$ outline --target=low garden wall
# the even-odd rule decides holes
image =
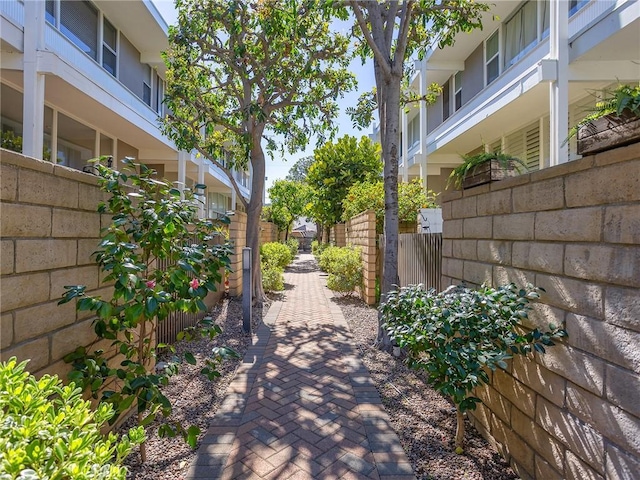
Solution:
[[[75,301],[57,306],[66,285],[83,284],[87,286],[87,293],[109,298],[113,288],[101,281],[100,271],[91,255],[98,247],[101,227],[108,225],[110,216],[97,214],[97,205],[109,197],[98,188],[95,176],[5,150],[0,150],[0,196],[1,204],[0,227],[1,246],[0,263],[0,359],[5,360],[15,355],[19,360],[30,359],[28,370],[36,374],[57,373],[63,378],[69,369],[62,358],[80,345],[88,345],[95,340],[90,312],[75,312]],[[222,289],[207,298],[207,304],[212,305],[222,296]]]
[[[330,231],[330,236],[329,243],[338,247],[345,247],[348,243],[346,236],[346,226],[344,223],[340,223],[333,226]]]
[[[640,470],[640,143],[510,179],[443,196],[443,286],[465,282],[472,284],[531,283],[546,290],[529,320],[531,326],[565,325],[569,336],[559,345],[548,348],[547,353],[513,360],[506,369],[493,372],[491,385],[477,392],[483,402],[471,417],[479,430],[494,442],[523,479],[633,479]]]
[[[261,221],[260,228],[260,242],[261,244],[279,241],[279,238],[277,226],[274,223]]]
[[[361,248],[361,253],[363,265],[363,287],[360,291],[360,296],[367,304],[371,305],[375,304],[376,261],[377,251],[376,245],[375,218],[375,213],[371,210],[362,213],[354,217],[345,224],[345,236],[346,244]]]

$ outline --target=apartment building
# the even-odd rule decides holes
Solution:
[[[575,139],[565,143],[569,127],[576,124],[596,102],[598,90],[621,83],[640,82],[640,2],[635,0],[528,0],[524,1],[497,1],[484,16],[482,29],[458,35],[454,46],[430,50],[423,61],[417,63],[410,85],[418,92],[426,92],[427,86],[436,82],[444,89],[434,104],[419,106],[401,114],[402,140],[402,157],[399,174],[401,179],[422,178],[427,188],[442,192],[451,169],[460,164],[462,155],[488,151],[501,151],[519,157],[533,170],[577,159]]]
[[[3,147],[21,151],[27,155],[89,172],[87,160],[102,155],[112,155],[115,168],[119,159],[129,156],[157,170],[160,177],[188,186],[198,183],[207,185],[205,205],[201,208],[201,216],[213,217],[236,207],[236,194],[224,172],[207,160],[177,149],[173,142],[161,133],[158,120],[166,112],[163,104],[165,67],[160,53],[168,47],[168,26],[150,0],[109,1],[69,0],[0,0],[0,113]],[[248,172],[234,172],[244,197],[249,198],[250,177]]]

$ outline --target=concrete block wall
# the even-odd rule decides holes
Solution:
[[[565,325],[569,336],[561,345],[549,348],[546,354],[514,359],[506,370],[493,373],[491,385],[478,392],[483,402],[473,414],[474,423],[508,459],[523,479],[631,479],[640,477],[640,147],[639,143],[507,180],[444,196],[443,286],[465,281],[470,284],[532,283],[546,290],[531,316],[529,326],[547,326],[550,322]]]
[[[375,214],[372,210],[368,210],[352,218],[346,225],[345,231],[346,243],[355,247],[360,247],[363,264],[363,287],[360,292],[362,298],[367,304],[371,305],[375,304],[376,261],[377,257]]]
[[[342,247],[346,246],[348,243],[346,237],[346,226],[344,223],[340,223],[333,226],[330,231],[330,243],[335,246]]]
[[[246,213],[237,211],[231,218],[231,222],[229,226],[229,239],[233,245],[233,252],[231,258],[231,272],[229,275],[229,294],[232,296],[238,296],[242,295],[242,250],[246,245],[246,239],[247,217]]]
[[[262,221],[260,227],[261,234],[260,235],[261,240],[260,242],[261,244],[279,241],[279,233],[276,225],[270,222],[266,222]]]
[[[90,254],[97,249],[101,229],[110,219],[97,213],[98,203],[107,199],[107,195],[100,191],[94,176],[47,162],[37,160],[6,150],[0,150],[1,215],[0,220],[1,253],[0,288],[0,356],[4,361],[14,355],[20,360],[31,359],[27,369],[33,373],[57,373],[63,377],[69,369],[61,358],[80,345],[87,345],[96,339],[91,326],[91,315],[86,312],[76,312],[74,302],[57,306],[66,285],[85,284],[89,293],[101,295],[106,298],[111,294],[111,287],[102,283],[99,269]]]

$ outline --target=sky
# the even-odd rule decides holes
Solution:
[[[360,59],[355,59],[350,66],[358,81],[358,86],[357,90],[345,94],[343,98],[338,100],[342,110],[336,120],[338,128],[337,138],[346,135],[357,136],[367,135],[373,132],[371,128],[360,130],[353,127],[350,117],[346,114],[345,109],[356,105],[360,93],[369,91],[375,84],[372,62],[370,61],[363,65]],[[265,190],[269,188],[275,180],[285,178],[289,170],[298,159],[312,155],[317,141],[312,138],[306,150],[281,158],[275,155],[274,159],[266,158],[266,177]],[[177,23],[177,15],[174,7],[173,0],[152,0],[160,13],[169,25]],[[349,25],[345,23],[345,29]],[[269,201],[267,192],[267,202]]]

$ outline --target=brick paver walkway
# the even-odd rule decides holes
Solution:
[[[188,479],[414,479],[412,469],[386,414],[367,370],[359,359],[346,322],[338,305],[330,300],[332,296],[311,255],[301,254],[284,275],[288,287],[285,301],[272,304],[228,390],[226,398],[214,418],[188,474]]]

